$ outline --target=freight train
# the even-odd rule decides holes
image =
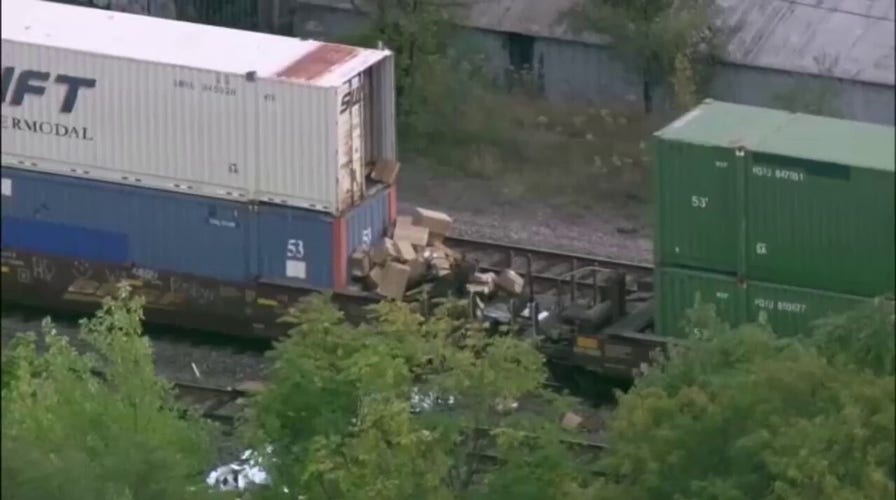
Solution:
[[[394,72],[392,53],[28,0],[2,2],[3,115],[2,126],[2,289],[4,299],[88,312],[121,281],[131,282],[145,298],[148,320],[238,335],[276,337],[284,332],[277,321],[302,295],[329,290],[347,309],[381,300],[350,279],[349,260],[355,250],[379,246],[397,218]],[[894,136],[892,128],[745,106],[707,101],[658,132],[654,138],[656,226],[654,290],[630,287],[601,261],[580,271],[594,275],[594,294],[577,293],[583,277],[567,275],[572,287],[534,290],[507,303],[482,304],[480,314],[492,322],[513,322],[537,338],[551,359],[618,376],[629,376],[651,360],[650,353],[683,336],[682,318],[696,298],[715,304],[719,316],[733,323],[766,319],[782,335],[799,335],[813,319],[894,291]],[[543,277],[531,269],[519,270],[530,284]]]

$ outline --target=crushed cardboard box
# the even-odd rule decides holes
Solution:
[[[402,299],[406,290],[411,271],[408,265],[393,261],[387,263],[383,268],[382,279],[377,290],[379,294],[385,297],[398,300]]]
[[[578,428],[583,422],[583,418],[575,413],[571,412],[567,412],[564,416],[562,420],[561,425],[565,428],[570,430],[574,430]]]
[[[445,237],[450,231],[453,221],[447,214],[433,210],[421,208],[417,207],[414,212],[413,221],[415,225],[428,229],[428,240],[427,244],[431,245],[442,242]]]
[[[523,278],[513,270],[509,269],[504,269],[497,277],[495,280],[495,285],[505,291],[513,295],[518,295],[522,294],[525,283]]]
[[[393,184],[397,178],[400,168],[400,163],[396,161],[384,160],[380,160],[374,164],[373,168],[370,175],[372,179],[388,184]]]
[[[350,271],[353,278],[364,283],[367,289],[389,298],[400,299],[412,288],[430,281],[438,283],[440,279],[456,273],[458,284],[463,283],[469,293],[484,298],[498,292],[519,296],[524,290],[524,279],[512,270],[507,269],[497,274],[490,272],[477,272],[477,262],[468,260],[444,243],[444,238],[451,229],[453,219],[441,212],[418,207],[411,215],[402,215],[397,217],[388,234],[382,241],[371,249],[364,248],[354,251],[350,258]]]

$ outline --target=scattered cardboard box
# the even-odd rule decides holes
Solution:
[[[377,290],[379,294],[392,299],[399,300],[403,298],[408,282],[410,275],[410,266],[396,262],[388,262],[383,268],[383,272],[382,279]]]
[[[378,181],[388,184],[394,184],[400,170],[400,163],[396,161],[386,160],[380,160],[375,164],[371,173],[371,178]]]
[[[578,428],[581,424],[583,422],[583,418],[576,414],[572,412],[567,412],[564,416],[562,420],[561,425],[565,428],[570,430],[574,430]]]
[[[415,210],[414,217],[414,224],[428,229],[432,233],[443,236],[448,234],[451,228],[453,221],[447,214],[433,210],[426,209],[417,207]]]
[[[429,235],[429,231],[427,228],[413,225],[397,225],[393,234],[393,239],[397,241],[405,241],[410,243],[413,245],[422,247],[427,245]]]
[[[496,286],[509,293],[515,295],[520,295],[523,291],[525,282],[524,279],[511,269],[504,269],[497,277],[495,281]]]
[[[383,268],[378,266],[371,269],[369,273],[366,278],[369,288],[374,290],[378,289],[383,279]]]
[[[414,260],[416,258],[417,254],[413,246],[410,242],[402,240],[397,240],[396,245],[399,253],[399,257],[402,261],[407,262]]]
[[[377,265],[382,265],[390,260],[400,258],[400,252],[395,241],[389,238],[384,238],[382,242],[374,248],[371,258],[372,262]]]
[[[358,278],[362,278],[368,275],[371,269],[371,259],[369,254],[367,251],[359,250],[352,253],[349,262],[350,272],[351,276]]]

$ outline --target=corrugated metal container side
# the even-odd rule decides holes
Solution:
[[[742,252],[741,184],[743,157],[738,148],[786,119],[787,113],[716,102],[708,100],[655,134],[653,142],[655,199],[656,203],[655,264],[670,265],[728,273],[737,273]]]
[[[730,273],[748,279],[871,297],[893,291],[896,278],[894,224],[894,130],[890,127],[708,101],[658,133],[655,140],[657,219],[655,261],[662,264]]]
[[[747,321],[757,322],[763,313],[772,329],[777,335],[790,337],[811,334],[811,322],[829,315],[843,313],[872,299],[808,289],[756,282],[751,282],[747,289]]]
[[[395,105],[392,55],[388,51],[359,48],[45,2],[2,2],[2,52],[4,85],[2,142],[3,163],[28,169],[239,200],[253,200],[292,205],[335,214],[342,213],[364,197],[364,167],[369,160],[395,160]]]
[[[666,267],[656,269],[655,282],[658,305],[657,315],[655,320],[657,334],[679,338],[687,335],[683,327],[687,311],[694,307],[699,297],[700,302],[714,304],[717,316],[734,327],[744,321],[743,298],[743,290],[735,278],[721,274],[710,273]]]
[[[139,267],[210,277],[231,282],[244,282],[254,268],[248,243],[252,224],[252,216],[248,205],[229,201],[112,184],[3,167],[2,172],[3,185],[2,208],[2,247],[89,261],[123,264],[132,263]]]
[[[896,240],[894,236],[894,159],[896,142],[893,128],[796,114],[787,126],[769,135],[754,146],[747,178],[744,208],[747,224],[745,273],[750,279],[865,296],[872,296],[893,292],[896,279]]]
[[[732,150],[712,147],[657,140],[653,143],[657,167],[655,175],[657,222],[655,236],[655,263],[705,269],[718,272],[736,273],[739,247],[739,225],[735,223],[738,215],[737,198],[736,165],[740,160]]]
[[[369,198],[342,217],[303,209],[263,204],[257,205],[42,173],[3,167],[2,247],[76,259],[132,265],[146,268],[201,276],[231,282],[250,283],[259,278],[283,280],[299,286],[323,289],[342,289],[348,285],[348,256],[353,249],[367,242],[373,246],[383,238],[394,217],[392,188],[380,186]]]

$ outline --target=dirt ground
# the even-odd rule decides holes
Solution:
[[[403,142],[401,153],[402,168],[398,180],[399,201],[403,210],[419,205],[444,211],[454,217],[458,235],[558,249],[638,262],[650,262],[652,253],[649,137],[663,125],[658,119],[633,110],[613,110],[590,106],[566,107],[518,95],[488,96],[457,110],[453,128],[462,131],[457,134],[448,132],[419,146],[413,139]]]
[[[593,208],[585,209],[570,206],[563,201],[555,203],[548,199],[541,199],[505,189],[499,180],[461,178],[416,167],[412,164],[403,165],[398,186],[400,211],[405,212],[420,206],[448,212],[455,220],[454,233],[459,236],[479,238],[581,253],[648,264],[652,259],[652,230],[650,224],[649,204],[639,199],[595,201]]]

